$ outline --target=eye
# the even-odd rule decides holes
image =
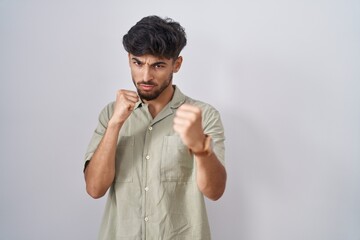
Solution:
[[[137,66],[141,66],[141,62],[135,61],[133,61],[133,64]]]
[[[157,64],[154,66],[157,70],[158,69],[164,68],[164,65],[162,64]]]

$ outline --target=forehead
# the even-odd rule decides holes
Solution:
[[[132,54],[129,54],[129,58],[131,59],[135,59],[140,61],[144,63],[150,64],[160,62],[166,63],[170,63],[173,61],[170,59],[168,59],[164,57],[160,57],[152,55],[147,54],[147,55],[136,56]]]

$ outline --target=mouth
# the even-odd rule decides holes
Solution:
[[[140,83],[142,84],[139,84],[140,89],[144,90],[145,91],[151,91],[154,87],[155,89],[155,85],[151,84],[146,84]]]

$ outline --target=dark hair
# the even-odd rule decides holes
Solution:
[[[185,46],[187,41],[185,32],[183,27],[178,23],[169,18],[163,19],[157,16],[149,16],[143,18],[132,27],[123,37],[123,46],[127,52],[137,56],[148,54],[159,57],[164,57],[168,59],[176,59],[179,55],[181,51]]]

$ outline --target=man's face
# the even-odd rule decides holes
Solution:
[[[129,62],[131,70],[132,79],[139,95],[141,99],[148,101],[155,100],[163,91],[167,90],[172,87],[172,81],[173,73],[177,72],[180,68],[182,62],[182,58],[180,57],[175,60],[152,56],[152,55],[135,56],[129,53]]]

